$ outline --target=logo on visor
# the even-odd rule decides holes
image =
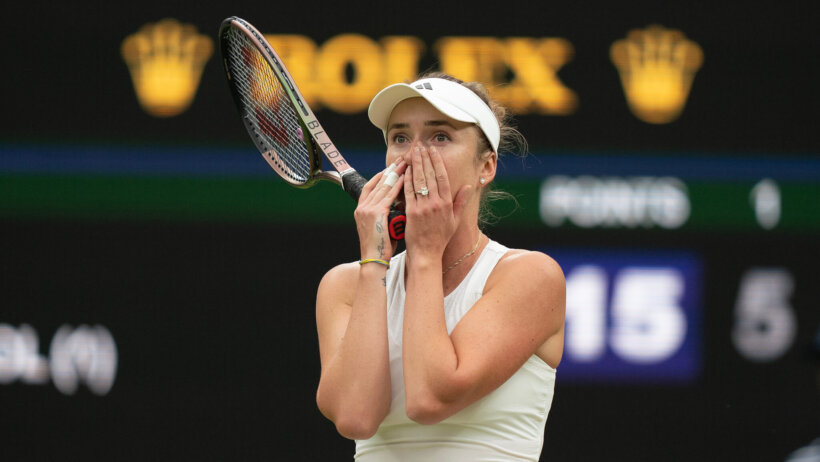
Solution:
[[[428,82],[424,82],[426,83],[416,85],[415,88],[420,89],[425,89],[432,90],[432,87],[430,83]]]

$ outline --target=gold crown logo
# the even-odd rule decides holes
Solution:
[[[645,122],[656,124],[668,123],[679,117],[687,100],[695,74],[702,65],[703,54],[699,45],[692,41],[686,39],[682,32],[651,24],[647,29],[630,31],[627,38],[614,42],[610,50],[611,58],[619,72],[628,103],[634,115]]]
[[[198,87],[204,66],[214,51],[212,40],[206,36],[198,34],[194,26],[180,23],[174,19],[164,19],[158,22],[146,24],[138,32],[127,37],[122,43],[121,52],[130,72],[138,100],[146,112],[157,117],[168,117],[178,115],[187,109],[191,103]]]

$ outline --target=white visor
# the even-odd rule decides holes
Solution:
[[[500,139],[500,129],[497,119],[486,103],[470,89],[458,83],[439,78],[424,78],[409,84],[399,83],[387,87],[377,94],[372,100],[368,110],[369,119],[374,125],[382,130],[387,142],[387,129],[390,116],[395,107],[401,102],[409,98],[422,97],[442,113],[455,120],[476,124],[483,132],[491,144],[493,151],[497,152]]]

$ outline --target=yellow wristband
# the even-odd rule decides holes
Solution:
[[[363,259],[359,261],[359,264],[362,265],[366,263],[372,263],[370,262],[382,264],[388,268],[390,267],[390,263],[388,261],[381,259],[374,259],[370,258],[372,259]]]

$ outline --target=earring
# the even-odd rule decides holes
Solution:
[[[480,178],[480,182],[482,185],[486,183],[486,179],[482,177]]]

